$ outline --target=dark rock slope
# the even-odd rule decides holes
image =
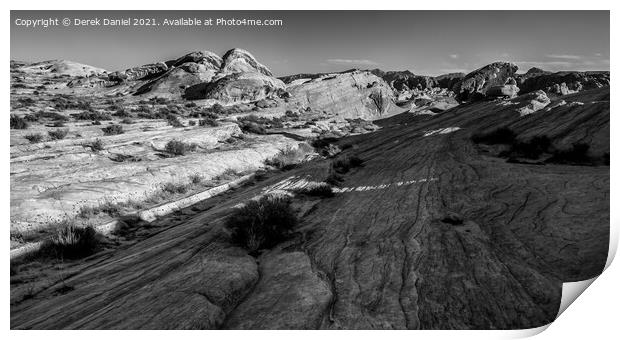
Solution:
[[[499,101],[486,101],[463,105],[434,116],[399,115],[379,122],[383,128],[369,135],[352,136],[341,142],[356,145],[344,153],[361,157],[365,164],[343,176],[342,191],[332,198],[309,200],[294,237],[255,258],[233,244],[223,222],[234,206],[293,176],[323,180],[328,172],[329,160],[313,161],[227,195],[206,201],[153,224],[167,228],[144,240],[114,253],[102,253],[77,266],[76,273],[23,301],[11,306],[11,329],[189,328],[206,329],[226,328],[419,329],[500,329],[537,327],[551,322],[558,312],[563,282],[584,280],[600,274],[606,260],[609,238],[609,166],[538,165],[510,163],[481,151],[469,138],[475,133],[507,125],[521,138],[544,134],[560,146],[577,141],[589,142],[596,151],[609,151],[609,88],[601,88],[564,97],[567,104],[521,117],[514,108]]]
[[[518,68],[515,64],[506,62],[494,62],[468,74],[452,88],[456,95],[458,100],[463,101],[471,101],[485,96],[488,89],[497,86],[505,85],[511,78],[513,78]]]

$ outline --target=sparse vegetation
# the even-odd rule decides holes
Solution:
[[[44,138],[44,136],[43,135],[39,133],[37,133],[33,134],[25,135],[24,138],[28,140],[31,144],[33,144],[41,142]]]
[[[134,122],[131,118],[127,117],[121,120],[122,125],[123,124],[134,124]]]
[[[75,115],[75,119],[80,120],[90,120],[95,121],[108,120],[112,120],[112,116],[108,114],[103,113],[99,112],[85,111]]]
[[[347,156],[340,157],[334,160],[331,165],[332,169],[336,172],[342,174],[349,172],[353,168],[359,167],[363,165],[363,160],[356,156],[351,156],[345,155]]]
[[[544,135],[536,136],[524,141],[517,139],[516,134],[511,130],[507,128],[502,128],[485,134],[475,134],[471,139],[476,143],[480,143],[489,145],[500,144],[506,145],[509,147],[498,154],[498,157],[507,158],[509,162],[519,163],[521,159],[538,160],[539,164],[550,163],[580,165],[609,165],[609,154],[607,153],[600,156],[594,156],[589,153],[590,146],[586,143],[575,143],[567,149],[561,149],[553,146],[552,141],[549,137]]]
[[[219,126],[219,124],[215,119],[211,118],[205,118],[199,120],[199,126],[210,126],[215,127]]]
[[[272,158],[265,161],[265,164],[269,165],[281,170],[289,170],[293,168],[300,162],[304,159],[305,155],[304,151],[300,148],[288,147],[279,152],[277,155]]]
[[[110,125],[105,127],[101,129],[106,136],[123,134],[124,132],[123,128],[121,125],[113,124],[115,125]]]
[[[48,239],[44,241],[41,247],[38,251],[39,255],[61,259],[76,259],[85,257],[94,254],[100,247],[99,237],[93,227],[79,227],[74,222],[68,221],[62,221],[50,227],[56,229],[56,233]]]
[[[176,128],[180,127],[184,127],[184,126],[176,116],[172,115],[168,115],[167,118],[166,118],[169,124],[170,125]]]
[[[193,143],[187,143],[177,140],[172,140],[167,143],[165,147],[165,151],[173,155],[180,156],[185,155],[186,153],[195,151],[197,147],[197,144]]]
[[[16,115],[10,115],[10,128],[13,129],[26,129],[30,126],[29,125],[25,119]]]
[[[203,182],[204,178],[203,176],[197,173],[192,175],[189,178],[191,183],[197,185],[195,184],[199,184]]]
[[[97,139],[94,141],[89,145],[92,150],[96,152],[104,150],[104,145],[102,141],[99,139]]]
[[[48,130],[48,134],[52,140],[60,140],[64,139],[67,135],[69,131],[68,129],[58,129],[49,131]]]
[[[516,139],[516,133],[509,128],[505,127],[502,127],[495,130],[485,133],[479,133],[472,135],[471,139],[474,143],[479,144],[489,144],[487,145],[504,144],[509,145],[514,143]]]
[[[262,249],[270,248],[286,239],[297,223],[297,218],[289,198],[277,196],[264,196],[259,199],[247,202],[244,206],[237,209],[228,217],[226,224],[232,233],[232,238],[234,242],[244,247],[253,254]]]
[[[333,187],[326,183],[319,183],[317,184],[309,185],[309,186],[296,190],[296,193],[304,195],[320,197],[324,198],[333,197],[334,193],[332,188]]]
[[[162,185],[162,190],[164,193],[173,194],[184,194],[188,192],[190,188],[190,184],[185,184],[168,182]]]

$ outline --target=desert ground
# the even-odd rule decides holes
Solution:
[[[11,329],[516,329],[537,327],[553,321],[558,313],[563,282],[584,280],[600,274],[606,262],[609,242],[609,72],[549,72],[534,68],[520,74],[515,63],[495,62],[467,74],[457,73],[435,77],[416,75],[408,71],[354,70],[325,74],[299,74],[277,78],[247,51],[234,49],[221,56],[206,51],[189,53],[173,60],[112,72],[70,61],[11,62]]]

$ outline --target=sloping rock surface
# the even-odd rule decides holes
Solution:
[[[603,88],[566,96],[564,100],[583,104],[558,106],[547,112],[520,117],[513,108],[496,101],[484,101],[457,107],[443,114],[425,118],[404,113],[378,122],[383,128],[370,135],[352,136],[341,142],[357,145],[344,154],[360,156],[365,165],[346,173],[335,197],[311,201],[291,239],[255,259],[234,245],[223,223],[233,207],[295,178],[322,180],[328,175],[329,163],[318,159],[221,198],[202,203],[163,222],[168,228],[115,253],[100,254],[80,265],[78,272],[27,299],[11,305],[11,329],[120,328],[310,328],[333,329],[518,329],[542,326],[555,319],[560,304],[563,282],[588,279],[600,274],[607,258],[610,219],[609,192],[610,175],[608,166],[533,165],[510,163],[481,153],[471,141],[472,134],[508,125],[521,139],[544,134],[560,147],[579,141],[589,143],[596,152],[609,151],[609,88]],[[451,133],[426,135],[430,131],[449,128]],[[59,293],[61,285],[71,286],[71,290]]]

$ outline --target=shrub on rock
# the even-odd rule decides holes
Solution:
[[[297,223],[297,218],[294,210],[288,197],[272,196],[264,196],[258,200],[252,200],[242,207],[235,210],[228,218],[226,222],[227,227],[231,230],[233,241],[247,249],[252,253],[262,249],[267,249],[272,247],[286,239]]]

